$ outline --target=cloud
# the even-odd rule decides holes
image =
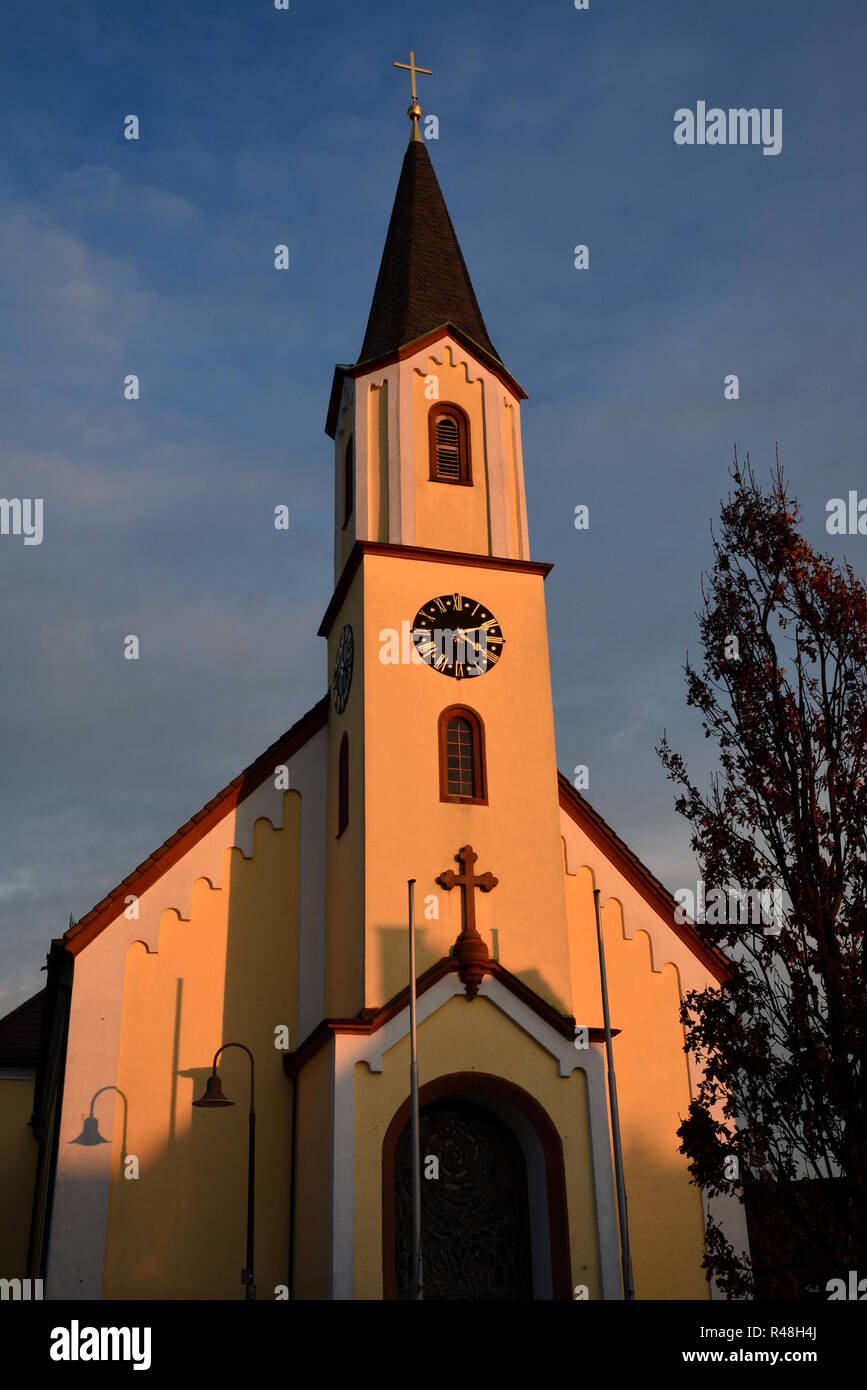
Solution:
[[[36,889],[36,879],[29,868],[19,867],[0,877],[0,902],[6,902],[23,896],[32,897]]]

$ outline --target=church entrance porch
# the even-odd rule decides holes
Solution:
[[[571,1297],[562,1145],[549,1116],[532,1096],[505,1080],[476,1072],[440,1078],[421,1088],[422,1232],[425,1300],[519,1300]],[[411,1214],[409,1101],[394,1115],[383,1144],[383,1289],[385,1298],[408,1299],[411,1261]]]

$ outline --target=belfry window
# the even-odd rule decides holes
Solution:
[[[439,725],[440,799],[444,801],[485,804],[487,800],[486,775],[484,755],[484,732],[481,720],[472,710],[462,706],[453,706],[441,712]]]
[[[344,456],[343,483],[343,507],[344,511],[343,526],[346,526],[352,514],[354,502],[354,437],[350,435],[346,448]]]
[[[338,759],[338,828],[337,832],[338,838],[349,823],[349,759],[348,736],[344,733],[340,743]]]
[[[472,481],[467,417],[461,409],[451,404],[436,404],[429,412],[430,479],[439,482],[470,485]]]

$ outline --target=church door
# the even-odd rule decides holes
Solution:
[[[463,1099],[445,1099],[422,1106],[420,1117],[422,1169],[422,1247],[425,1299],[489,1300],[533,1298],[527,1170],[522,1149],[508,1126],[487,1108]],[[395,1156],[395,1219],[397,1298],[410,1297],[411,1239],[410,1130],[408,1124],[400,1136]]]

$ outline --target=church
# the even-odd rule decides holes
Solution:
[[[718,1207],[691,1183],[676,1133],[699,1078],[684,1050],[678,1005],[687,991],[725,982],[726,959],[706,949],[670,894],[557,768],[545,603],[546,564],[530,555],[521,440],[522,390],[492,343],[421,131],[413,60],[409,135],[359,358],[335,369],[325,427],[334,449],[334,586],[318,631],[327,646],[328,693],[50,947],[45,990],[0,1022],[0,1212],[3,1274],[42,1279],[46,1299],[214,1299],[264,1298],[375,1300],[411,1297],[409,880],[414,881],[424,1298],[622,1300],[624,1289],[594,890],[601,910],[635,1298],[703,1300],[719,1296],[702,1268],[708,1211],[745,1239],[741,1206]],[[255,1078],[255,1189],[247,1188]]]

